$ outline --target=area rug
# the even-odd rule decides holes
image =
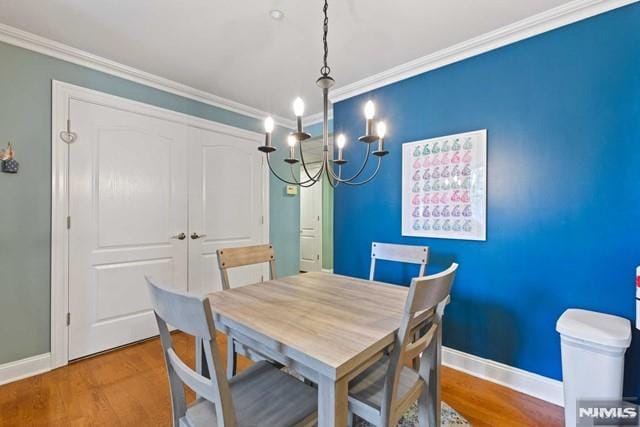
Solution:
[[[459,413],[444,402],[442,402],[441,417],[441,424],[443,427],[466,426],[472,425],[463,417]],[[403,416],[398,424],[399,427],[410,427],[419,426],[418,421],[417,404],[415,404],[409,408]],[[354,427],[371,427],[371,424],[359,418],[358,417]]]

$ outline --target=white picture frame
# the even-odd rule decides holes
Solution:
[[[474,131],[404,143],[402,147],[402,236],[486,241],[487,181],[487,129]]]

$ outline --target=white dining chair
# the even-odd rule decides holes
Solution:
[[[381,260],[420,265],[420,268],[418,277],[424,276],[429,258],[429,246],[406,245],[372,242],[370,271],[369,280],[373,281],[375,276],[376,261]]]
[[[437,426],[439,404],[434,404],[438,396],[439,385],[436,380],[439,361],[440,341],[437,337],[440,331],[444,309],[448,301],[451,288],[458,266],[455,262],[446,270],[437,274],[413,279],[405,305],[403,318],[391,354],[384,356],[349,382],[349,421],[351,425],[354,421],[354,414],[379,427],[394,427],[408,408],[418,399],[419,411],[420,426]],[[420,356],[420,367],[417,371],[407,366],[406,363]],[[425,313],[430,316],[429,322],[425,324]],[[416,328],[420,335],[414,340]]]
[[[229,290],[231,285],[229,281],[228,270],[229,269],[252,265],[267,263],[269,264],[269,279],[272,280],[276,278],[275,252],[272,244],[263,244],[243,247],[223,248],[217,250],[218,265],[220,270],[223,290]],[[227,339],[227,378],[231,378],[236,374],[237,368],[237,357],[238,353],[246,356],[248,352],[241,344],[229,336]],[[254,356],[254,361],[258,360],[262,357],[256,358]],[[254,352],[251,352],[252,355],[258,355]]]
[[[223,367],[216,343],[216,331],[209,300],[158,286],[151,279],[147,278],[152,304],[157,322],[169,379],[174,427],[216,426],[220,427],[295,426],[310,426],[317,421],[317,394],[316,390],[264,361],[258,362],[230,380],[225,379]],[[167,324],[191,335],[202,342],[206,367],[210,379],[193,370],[182,361],[175,351]],[[184,385],[195,391],[198,397],[191,405],[186,405]]]

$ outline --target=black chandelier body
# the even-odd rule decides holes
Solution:
[[[291,179],[286,179],[280,176],[273,168],[270,154],[277,150],[272,144],[272,134],[274,127],[274,121],[270,116],[264,121],[265,135],[265,144],[257,148],[265,153],[268,165],[272,174],[285,183],[302,187],[309,187],[321,181],[324,175],[332,187],[336,188],[340,184],[355,186],[368,183],[376,176],[380,168],[382,159],[388,152],[384,146],[386,130],[386,124],[382,121],[376,122],[374,131],[375,106],[371,100],[366,103],[364,108],[365,120],[365,134],[359,138],[366,150],[362,164],[352,176],[346,178],[342,176],[342,166],[348,162],[343,157],[343,150],[346,143],[346,138],[342,133],[335,138],[338,151],[337,159],[332,159],[329,150],[328,110],[329,106],[329,89],[336,83],[330,75],[331,70],[327,63],[328,57],[328,44],[327,40],[328,30],[328,4],[325,0],[324,5],[323,42],[324,50],[323,65],[321,69],[321,75],[315,82],[322,91],[323,97],[323,149],[321,166],[315,174],[309,173],[308,166],[304,159],[302,144],[312,136],[304,132],[302,118],[304,111],[304,104],[301,98],[296,98],[293,105],[297,123],[297,130],[289,134],[287,140],[289,147],[289,157],[284,159],[291,169]],[[370,159],[371,154],[377,157],[377,164],[373,172],[366,178],[361,177]],[[300,162],[300,180],[296,178],[294,166]],[[377,149],[373,151],[371,145],[377,142]],[[298,145],[299,160],[296,156],[296,145]]]

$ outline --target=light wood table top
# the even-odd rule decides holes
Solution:
[[[287,277],[210,294],[209,296],[214,313],[222,317],[226,323],[233,322],[268,338],[278,345],[284,346],[298,353],[307,365],[330,378],[338,379],[347,374],[384,348],[393,343],[394,335],[400,324],[408,288],[332,274],[313,272]]]

